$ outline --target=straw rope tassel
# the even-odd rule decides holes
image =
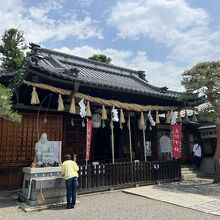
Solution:
[[[140,120],[140,125],[143,126],[145,125],[144,119],[144,115],[142,111],[141,113]]]
[[[185,110],[184,122],[185,121],[189,121],[188,114],[187,115],[187,110]]]
[[[158,111],[156,111],[156,124],[160,124],[160,121]]]
[[[195,116],[195,111],[193,111],[192,122],[197,122],[198,121],[196,115]]]
[[[125,123],[125,121],[124,114],[122,109],[120,109],[120,123]]]
[[[178,113],[177,122],[182,122],[182,120],[181,115],[179,110]]]
[[[58,111],[63,111],[64,110],[64,106],[63,101],[61,94],[59,94],[58,103]]]
[[[87,101],[86,112],[86,116],[91,117],[92,115],[90,107],[90,103],[91,102]]]
[[[107,118],[107,113],[104,105],[102,105],[102,120],[106,120],[108,117]]]
[[[31,103],[32,105],[39,104],[40,103],[37,92],[36,91],[36,87],[33,87],[33,89],[31,99]]]
[[[69,113],[75,114],[76,112],[75,100],[73,96],[71,102],[71,103],[69,111]]]
[[[166,123],[170,123],[171,119],[171,113],[169,112],[167,112],[166,119]]]

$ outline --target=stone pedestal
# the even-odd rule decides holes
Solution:
[[[25,202],[29,205],[31,206],[35,206],[39,205],[37,201],[37,197],[38,193],[42,190],[43,195],[45,199],[43,204],[61,203],[66,201],[66,191],[65,182],[64,178],[61,177],[61,167],[54,167],[36,168],[24,167],[23,169],[24,175],[24,177],[22,191],[19,195],[20,200],[24,201]]]
[[[215,173],[215,161],[213,157],[204,157],[202,160],[200,167],[200,170],[203,174],[208,175],[214,175]]]

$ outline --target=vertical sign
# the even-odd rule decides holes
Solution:
[[[175,124],[171,126],[172,128],[172,157],[175,158],[181,158],[181,154],[182,142],[182,126],[177,124]]]
[[[87,119],[87,132],[86,147],[86,160],[87,162],[90,158],[90,152],[91,144],[92,130],[92,121]]]
[[[61,148],[62,150],[61,145],[61,141],[47,141],[50,143],[54,153],[54,158],[56,162],[61,162]]]

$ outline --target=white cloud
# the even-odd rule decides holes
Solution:
[[[19,0],[11,0],[13,1],[2,0],[0,9],[1,25],[0,34],[2,35],[5,29],[13,27],[18,28],[23,30],[25,35],[25,39],[30,42],[40,43],[44,42],[48,40],[62,40],[68,37],[74,37],[79,39],[98,38],[103,38],[101,30],[97,27],[95,23],[89,16],[79,19],[77,17],[73,12],[68,14],[68,17],[62,9],[62,5],[56,2],[50,1],[45,1],[41,4],[38,4],[29,8],[27,8],[23,1]],[[56,18],[50,14],[53,13],[58,13],[60,18]]]
[[[150,84],[160,87],[167,86],[170,90],[179,91],[183,91],[183,87],[180,85],[181,73],[183,72],[183,68],[178,67],[171,63],[167,62],[163,63],[156,61],[152,61],[148,58],[146,53],[142,51],[135,53],[131,51],[122,50],[118,50],[109,48],[102,50],[98,49],[88,46],[81,46],[83,47],[78,47],[71,49],[66,47],[60,48],[55,48],[54,50],[73,55],[82,57],[87,58],[95,54],[104,54],[112,58],[112,64],[123,67],[137,70],[141,70],[146,71],[146,78]]]
[[[88,6],[95,0],[76,0],[83,6]]]
[[[119,0],[112,9],[107,23],[116,28],[118,36],[124,39],[126,38],[137,39],[143,38],[150,39],[170,49],[170,54],[166,59],[180,62],[183,64],[188,65],[200,61],[220,58],[219,53],[220,45],[219,47],[220,32],[213,33],[209,28],[209,14],[203,9],[190,7],[185,0],[180,0],[176,1],[170,0],[127,0],[129,1]]]
[[[78,47],[71,49],[66,47],[58,48],[53,49],[64,53],[65,53],[86,58],[88,58],[95,54],[104,54],[112,59],[112,64],[120,66],[125,67],[129,64],[128,63],[129,58],[134,54],[130,51],[122,51],[110,48],[105,49],[103,50],[95,48],[88,46],[81,46],[83,47]]]

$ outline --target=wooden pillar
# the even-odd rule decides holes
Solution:
[[[114,127],[112,119],[111,121],[111,126],[110,124],[111,130],[111,141],[112,155],[112,164],[116,163],[115,162],[114,157]]]
[[[129,133],[129,144],[130,156],[130,160],[132,163],[132,150],[131,137],[131,127],[130,116],[130,112],[128,116],[128,120],[129,126],[128,125]]]
[[[216,151],[214,156],[216,167],[216,171],[215,175],[214,182],[220,182],[220,160],[219,162],[220,158],[220,123],[217,123],[216,126],[216,130],[217,144]]]

